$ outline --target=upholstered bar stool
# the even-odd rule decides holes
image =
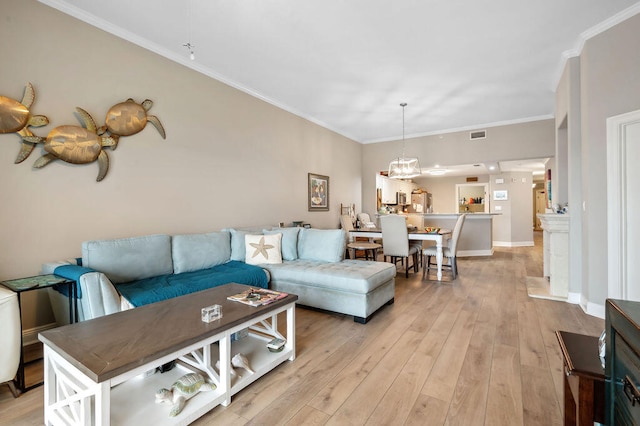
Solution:
[[[21,331],[21,327],[17,297],[16,293],[0,285],[0,320],[3,330],[0,334],[0,384],[8,384],[14,397],[19,395],[18,391],[15,386],[14,380],[19,366],[21,350],[21,340],[20,335]]]
[[[357,251],[364,251],[366,260],[370,259],[369,258],[369,253],[371,253],[372,260],[377,261],[377,250],[383,247],[380,244],[362,241],[352,241],[352,237],[349,235],[349,231],[351,231],[354,229],[351,220],[350,216],[346,215],[341,215],[341,225],[347,234],[347,255],[349,254],[349,250],[353,250],[353,259],[356,259],[356,255]]]

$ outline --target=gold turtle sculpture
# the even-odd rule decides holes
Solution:
[[[33,136],[28,127],[39,127],[47,125],[49,121],[47,117],[43,115],[31,115],[29,110],[35,99],[35,92],[31,83],[27,83],[24,93],[23,98],[21,102],[4,96],[0,96],[0,134],[9,133],[17,133],[22,139],[22,143],[20,151],[15,161],[15,164],[21,163],[30,155],[36,145],[25,141],[23,137]]]
[[[93,119],[88,112],[78,107],[76,110],[87,128],[70,125],[57,126],[44,138],[36,136],[26,136],[25,140],[32,143],[44,143],[44,149],[47,153],[34,162],[33,168],[40,168],[57,159],[74,164],[87,164],[97,160],[99,165],[99,171],[96,181],[102,181],[108,172],[109,164],[109,158],[103,147],[116,145],[116,138],[109,136],[101,136],[97,134],[97,127]]]
[[[106,114],[105,125],[98,130],[98,134],[104,134],[107,130],[111,136],[116,136],[116,145],[119,137],[133,135],[143,130],[148,122],[154,125],[164,140],[166,137],[165,131],[159,119],[155,116],[147,114],[153,104],[152,100],[147,99],[140,104],[129,98],[127,101],[119,103],[111,107]]]

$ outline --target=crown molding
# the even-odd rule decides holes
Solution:
[[[560,62],[554,75],[552,90],[555,92],[562,77],[564,70],[569,59],[580,56],[586,42],[590,39],[606,31],[632,17],[640,13],[640,1],[634,5],[590,28],[580,34],[574,48],[567,50],[562,53]]]
[[[547,115],[543,115],[510,120],[489,123],[466,126],[464,127],[439,130],[433,132],[417,133],[405,135],[405,139],[414,138],[447,134],[452,133],[469,131],[481,129],[525,123],[545,120],[554,118],[554,114],[549,114]],[[399,137],[393,137],[391,138],[386,138],[366,140],[360,143],[364,144],[368,144],[397,141],[402,139]]]

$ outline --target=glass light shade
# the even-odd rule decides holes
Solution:
[[[388,176],[389,178],[404,179],[412,178],[421,175],[421,170],[418,158],[398,158],[391,161],[389,165]]]

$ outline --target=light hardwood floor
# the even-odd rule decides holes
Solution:
[[[441,283],[421,279],[422,274],[397,275],[395,304],[384,308],[365,325],[356,324],[348,317],[297,308],[297,359],[280,366],[236,396],[228,407],[218,407],[197,421],[197,425],[483,425],[562,425],[562,360],[554,332],[558,329],[597,336],[604,329],[604,321],[584,314],[578,306],[559,302],[529,298],[525,286],[525,276],[542,276],[541,235],[536,232],[536,247],[516,248],[496,248],[493,257],[459,258],[459,278]],[[38,425],[43,423],[42,387],[32,390],[14,400],[5,385],[0,390],[0,424]]]

